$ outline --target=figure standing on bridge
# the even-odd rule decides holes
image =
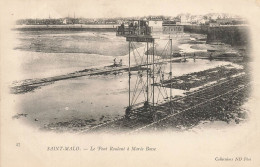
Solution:
[[[162,73],[162,81],[164,81],[164,73]]]
[[[116,66],[116,58],[114,58],[113,62],[114,60],[114,66]]]
[[[133,34],[133,24],[132,21],[129,25],[129,34]]]
[[[184,56],[183,62],[186,62],[186,53],[183,54]]]
[[[211,52],[209,57],[210,61],[214,58],[212,58],[212,54]]]
[[[137,22],[135,22],[134,27],[134,34],[136,34],[136,31],[138,26]]]
[[[125,30],[124,23],[122,23],[121,26],[121,31],[123,32],[121,32],[124,36],[125,33],[124,28]]]
[[[147,35],[148,33],[148,25],[145,21],[144,26],[145,30],[144,35]]]

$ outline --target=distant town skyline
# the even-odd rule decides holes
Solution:
[[[194,15],[201,15],[209,13],[219,13],[244,14],[248,12],[254,12],[252,11],[247,11],[243,8],[243,4],[249,3],[246,1],[239,1],[239,3],[235,3],[235,0],[217,1],[210,0],[206,1],[201,1],[187,0],[183,1],[177,0],[144,1],[134,0],[129,1],[125,0],[112,0],[108,1],[104,0],[88,1],[72,0],[74,1],[56,1],[44,0],[46,1],[38,0],[33,1],[27,0],[14,2],[13,3],[15,5],[21,6],[14,11],[7,11],[12,13],[17,19],[32,19],[37,18],[41,19],[52,18],[64,18],[69,16],[74,18],[74,13],[77,18],[103,18],[126,17],[134,17],[141,16],[156,15],[175,16],[181,13],[190,13]],[[235,11],[231,9],[242,7],[240,11]],[[12,3],[12,1],[7,3]]]
[[[236,25],[247,24],[246,19],[243,18],[238,15],[234,15],[225,13],[210,13],[203,15],[193,15],[189,13],[182,13],[174,17],[172,16],[154,15],[138,17],[127,17],[105,18],[77,18],[74,13],[74,15],[70,17],[69,14],[67,17],[63,18],[59,18],[55,19],[50,17],[46,19],[20,19],[16,21],[17,26],[18,25],[54,25],[77,24],[115,24],[120,25],[118,24],[126,23],[128,24],[130,20],[136,19],[147,20],[149,24],[157,26],[160,25],[165,24],[188,25],[188,24],[199,25],[219,26],[222,25]]]

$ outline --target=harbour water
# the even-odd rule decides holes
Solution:
[[[64,80],[55,82],[30,92],[15,95],[16,106],[19,107],[18,114],[27,114],[27,117],[21,117],[18,119],[34,125],[40,128],[50,124],[62,123],[69,125],[71,121],[80,120],[87,120],[89,127],[103,122],[121,117],[125,114],[125,109],[128,104],[128,73],[124,72],[116,75],[112,74],[93,76],[88,76]],[[91,68],[103,68],[112,64],[114,59],[118,61],[122,59],[123,65],[128,65],[128,44],[123,37],[116,37],[115,33],[109,32],[16,32],[18,42],[15,48],[16,56],[20,63],[19,68],[21,74],[17,79],[17,81],[28,79],[42,78],[54,76]],[[194,72],[196,72],[223,65],[230,64],[229,62],[198,59],[197,60],[189,59],[185,62],[176,62],[172,63],[173,77]],[[194,41],[191,34],[185,34],[174,39],[175,50],[185,52],[189,52],[197,49],[191,49],[192,44],[186,43],[178,43],[183,37],[187,41],[191,40]],[[144,55],[145,45],[141,44],[135,44],[140,55]],[[131,85],[135,85],[137,77],[137,72],[133,72],[131,79]],[[182,95],[186,91],[173,89],[173,96]],[[163,66],[165,73],[169,73],[169,63]],[[144,101],[143,93],[136,101],[136,103]],[[165,99],[162,96],[155,99],[162,103]],[[158,42],[159,48],[164,46],[165,42]],[[136,63],[132,52],[131,60],[134,65]],[[165,89],[165,94],[169,95],[169,89]],[[160,93],[155,89],[155,95]],[[206,52],[206,50],[198,50],[201,52]],[[141,87],[136,90],[142,91]]]

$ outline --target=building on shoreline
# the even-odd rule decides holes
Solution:
[[[184,26],[183,25],[169,24],[164,24],[162,30],[163,30],[163,34],[170,34],[183,33],[184,31]]]

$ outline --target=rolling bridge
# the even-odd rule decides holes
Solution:
[[[129,76],[128,84],[128,88],[129,98],[128,105],[125,111],[125,118],[129,119],[139,117],[147,117],[148,120],[152,119],[156,121],[162,112],[166,112],[173,113],[173,109],[171,104],[172,98],[172,87],[170,87],[170,96],[168,96],[166,91],[161,90],[160,86],[155,85],[155,80],[160,79],[160,82],[162,82],[165,74],[161,64],[159,58],[155,58],[155,39],[152,35],[152,27],[150,27],[148,21],[142,20],[131,20],[126,27],[123,23],[117,27],[117,31],[116,35],[119,36],[125,37],[129,44],[128,76]],[[136,82],[132,90],[131,79],[132,74],[131,61],[131,57],[134,57],[137,68],[138,66],[138,71],[137,75]],[[172,54],[172,39],[169,38],[167,43],[163,51],[167,52],[167,48],[169,53],[167,53],[170,58],[170,67],[169,78],[172,79],[172,60],[171,62]],[[161,111],[157,99],[157,103],[155,100],[156,95],[159,99],[159,95],[166,96],[165,100],[166,98],[168,108]],[[135,43],[145,43],[145,48],[144,55],[140,55],[136,46],[135,47]],[[140,102],[137,105],[136,103],[141,94],[143,94],[145,100]],[[155,89],[159,90],[155,95]],[[141,86],[141,90],[137,89]],[[132,48],[132,54],[130,53]]]
[[[154,99],[163,93],[159,90],[165,89],[165,81],[163,76],[168,75],[171,81],[172,75],[172,62],[174,61],[172,49],[172,39],[169,38],[164,50],[168,55],[169,60],[163,59],[159,59],[163,54],[154,53],[156,50],[155,39],[151,32],[147,31],[142,34],[128,28],[124,29],[118,27],[117,35],[120,36],[125,37],[129,44],[129,63],[128,68],[129,80],[129,103],[126,109],[124,116],[82,130],[82,132],[98,132],[96,131],[109,132],[118,131],[134,133],[144,130],[155,130],[158,128],[166,128],[165,123],[175,126],[178,124],[187,122],[190,125],[194,125],[194,123],[200,119],[195,119],[191,123],[190,120],[185,118],[189,117],[193,118],[197,115],[202,118],[212,115],[210,112],[204,112],[206,107],[218,110],[233,103],[233,98],[238,97],[244,98],[242,94],[251,86],[248,82],[248,78],[246,74],[240,75],[234,75],[225,79],[191,92],[187,92],[185,96],[177,97],[172,98],[172,82],[168,84],[168,91],[170,85],[170,97],[165,92],[166,97],[163,101],[159,102]],[[135,46],[134,43],[145,43],[144,51],[145,50],[143,57],[139,53],[138,55],[141,61],[136,61],[138,50]],[[143,93],[144,97],[139,103],[136,103],[136,99]],[[130,82],[136,76],[136,85]],[[165,70],[165,63],[170,64]],[[136,64],[133,64],[133,58],[135,58]],[[138,89],[139,83],[141,83],[141,89]],[[145,29],[141,25],[139,29]],[[136,75],[132,75],[137,71],[138,71]],[[157,59],[155,55],[159,55]],[[145,26],[149,26],[147,23]]]

